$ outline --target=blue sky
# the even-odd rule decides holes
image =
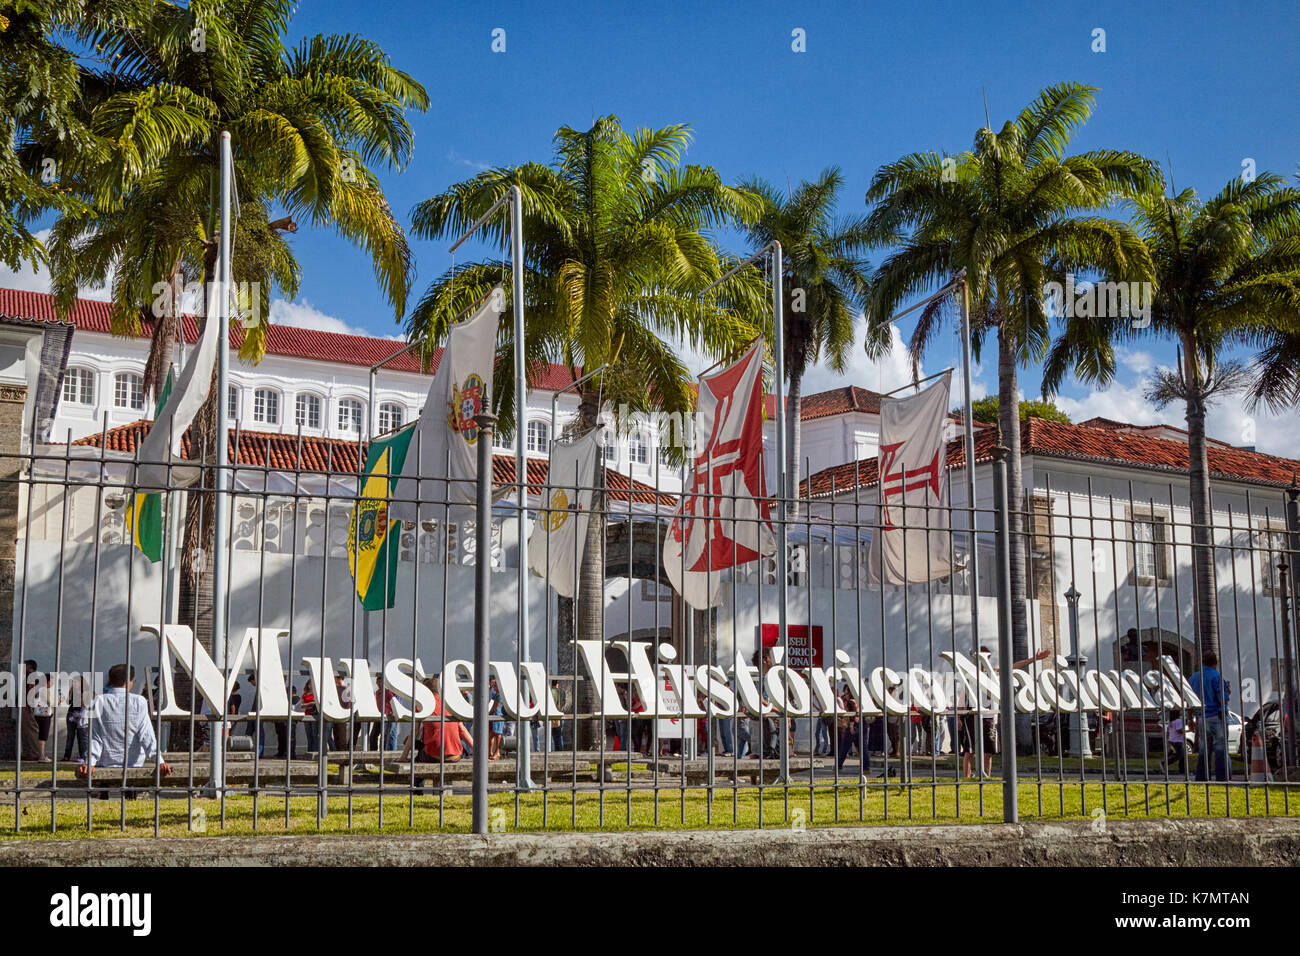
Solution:
[[[777,183],[796,182],[836,163],[845,173],[844,212],[861,213],[868,180],[879,165],[916,149],[967,149],[987,110],[997,128],[1047,85],[1069,79],[1100,87],[1093,119],[1076,136],[1072,148],[1130,148],[1172,166],[1174,182],[1209,195],[1242,171],[1242,160],[1294,177],[1300,162],[1300,126],[1298,122],[1300,4],[1257,0],[1249,4],[1096,2],[720,3],[497,3],[395,2],[339,4],[305,0],[293,24],[294,38],[321,32],[358,33],[376,41],[428,88],[433,103],[427,113],[414,115],[415,159],[405,172],[382,174],[391,204],[405,221],[413,204],[488,166],[549,159],[551,135],[562,124],[584,129],[597,116],[614,112],[628,127],[686,122],[695,128],[688,160],[714,166],[728,180],[756,174]],[[286,320],[328,324],[306,308],[379,335],[401,331],[373,281],[367,256],[332,234],[305,225],[292,241],[304,267],[298,309],[280,309]],[[1120,384],[1100,396],[1071,383],[1062,402],[1074,413],[1181,422],[1181,411],[1153,412],[1140,400],[1140,375],[1173,354],[1166,344],[1154,341],[1129,348]],[[420,274],[416,294],[450,263],[445,242],[414,242]],[[901,373],[897,356],[877,366],[859,357],[849,381],[874,389]],[[1223,438],[1242,444],[1245,426],[1239,409],[1221,409],[1211,421]],[[1300,447],[1283,447],[1281,424],[1260,418],[1260,448],[1296,456]],[[942,338],[927,357],[926,368],[939,368],[956,358],[950,338]],[[1038,392],[1037,370],[1025,369],[1021,385],[1028,396]],[[816,370],[810,385],[830,388],[839,377]],[[506,30],[506,52],[491,52],[493,29]],[[793,53],[791,32],[805,30],[807,52]],[[1105,29],[1105,53],[1092,52],[1095,28]],[[994,385],[992,361],[979,375],[986,388]]]

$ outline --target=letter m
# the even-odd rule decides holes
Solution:
[[[161,717],[189,717],[188,702],[176,701],[173,686],[173,660],[180,665],[192,680],[196,691],[206,700],[214,713],[224,713],[232,683],[197,640],[188,626],[166,624],[160,643],[160,685],[162,702]],[[273,628],[246,628],[242,639],[230,651],[227,658],[227,674],[237,674],[251,649],[257,673],[257,712],[264,717],[284,718],[288,716],[289,704],[284,685],[284,675],[279,652],[279,639],[288,634],[288,630]],[[158,640],[158,629],[143,625],[141,629]]]

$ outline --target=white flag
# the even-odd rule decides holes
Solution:
[[[195,480],[198,470],[188,466],[183,475],[174,469],[169,470],[168,464],[179,460],[182,438],[208,396],[221,336],[225,330],[225,310],[218,307],[220,299],[220,283],[214,282],[208,285],[204,328],[197,348],[191,353],[178,381],[140,446],[134,484],[139,489],[162,489]]]
[[[503,287],[497,286],[477,307],[471,316],[451,329],[404,462],[389,511],[391,519],[415,522],[425,515],[418,513],[417,503],[472,503],[476,497],[477,444],[481,430],[473,418],[491,408],[496,340],[499,316],[504,309]]]
[[[529,538],[528,565],[534,573],[547,579],[549,585],[565,598],[575,597],[585,546],[593,488],[600,429],[596,427],[575,442],[552,443],[547,481],[546,500],[540,508]]]
[[[762,354],[760,342],[735,364],[699,382],[697,418],[698,435],[708,436],[700,453],[694,458],[681,498],[681,508],[673,521],[663,549],[663,566],[674,588],[693,607],[703,609],[717,604],[721,597],[722,570],[748,563],[776,551],[762,467]]]
[[[947,488],[944,478],[946,449],[944,434],[949,405],[951,369],[935,383],[914,396],[900,399],[884,398],[881,402],[881,430],[878,454],[878,476],[881,501],[879,513],[881,529],[871,542],[868,565],[872,584],[904,585],[947,577],[952,569],[949,560],[950,539]]]

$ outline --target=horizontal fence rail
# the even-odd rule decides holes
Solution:
[[[153,563],[133,541],[146,503],[127,486],[133,462],[106,442],[43,446],[22,458],[0,497],[17,505],[11,696],[3,704],[22,738],[17,759],[0,764],[0,798],[13,806],[12,831],[267,832],[306,829],[469,828],[474,746],[486,746],[491,829],[994,820],[1008,818],[1008,794],[1022,817],[1293,814],[1297,514],[1296,493],[1265,486],[1214,491],[1209,525],[1193,523],[1184,482],[1037,468],[1018,501],[998,510],[991,476],[977,469],[977,500],[966,501],[965,480],[943,473],[944,506],[883,507],[874,475],[857,466],[786,501],[785,524],[757,513],[732,474],[709,482],[712,493],[682,496],[686,471],[650,450],[652,481],[643,485],[598,464],[594,476],[514,473],[514,456],[495,458],[488,527],[475,515],[476,487],[450,481],[419,502],[419,521],[398,522],[368,489],[397,475],[363,472],[364,450],[338,443],[306,468],[303,438],[281,447],[232,433],[227,589],[212,594],[214,466],[204,466],[197,485],[177,479],[158,495],[162,559]],[[672,585],[690,570],[665,568],[665,546],[682,505],[705,526],[715,606],[691,609]],[[526,645],[521,643],[520,507],[538,529],[586,517],[585,557],[544,554],[545,574],[529,576]],[[473,726],[475,593],[486,593],[491,709],[486,727]],[[904,549],[906,586],[875,581],[873,552],[892,533],[940,544]],[[741,562],[739,529],[768,520],[786,546],[784,583],[776,553]],[[379,606],[363,608],[353,579],[355,543],[372,541]],[[106,686],[116,665],[135,675],[129,696]],[[225,606],[228,635],[212,635],[216,602]],[[1222,683],[1204,680],[1205,654],[1213,652]],[[574,600],[555,591],[561,578],[578,584]],[[221,774],[212,776],[212,747],[225,753]],[[1202,613],[1212,571],[1212,614]],[[1011,791],[1001,783],[1017,753]]]

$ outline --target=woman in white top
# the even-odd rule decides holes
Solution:
[[[46,754],[46,746],[50,735],[53,718],[53,708],[50,697],[49,675],[39,674],[34,675],[35,680],[31,693],[31,704],[34,717],[37,725],[39,745],[38,760],[43,762],[51,760]]]
[[[1161,768],[1167,775],[1171,756],[1178,760],[1178,774],[1186,777],[1186,753],[1185,730],[1181,711],[1173,708],[1170,712],[1170,717],[1166,732],[1168,744],[1168,752]]]

